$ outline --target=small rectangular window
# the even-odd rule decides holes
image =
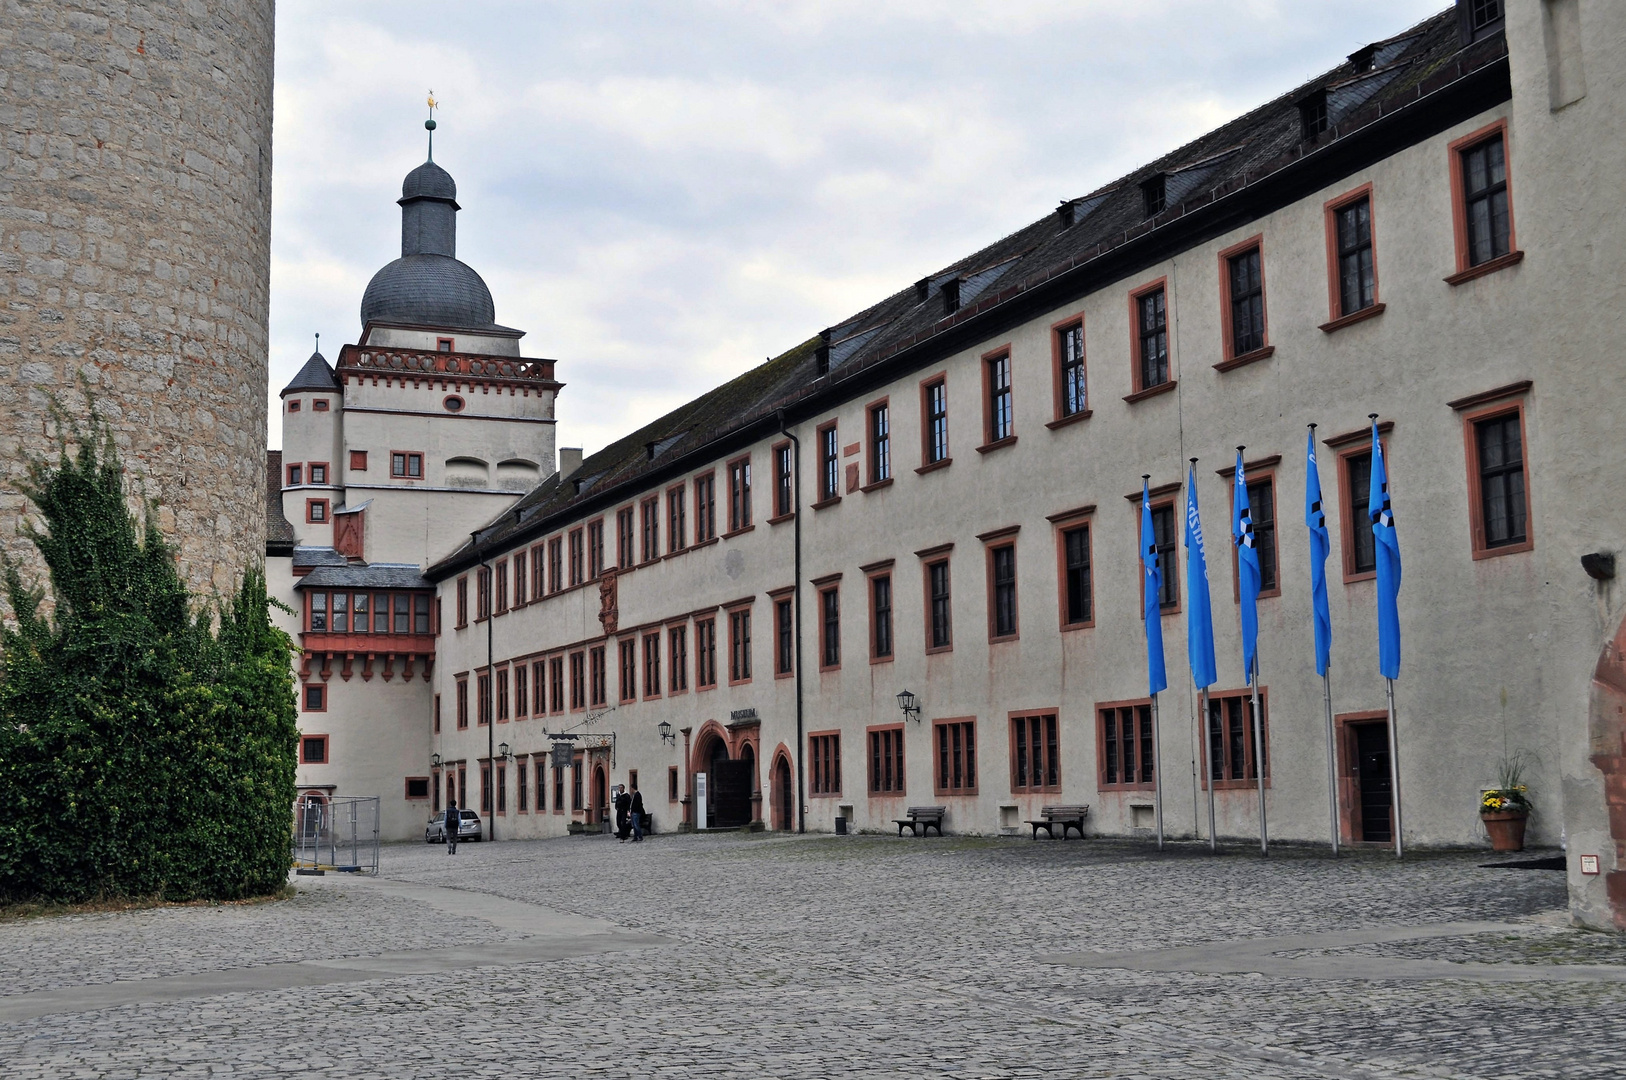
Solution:
[[[949,452],[947,413],[946,380],[939,379],[926,385],[924,389],[924,464],[929,465],[948,460]]]
[[[985,373],[987,392],[987,418],[985,435],[988,443],[998,442],[1014,435],[1013,418],[1011,363],[1009,354],[1005,353],[985,360]]]
[[[1151,705],[1149,701],[1117,703],[1098,707],[1097,714],[1100,751],[1100,786],[1104,788],[1150,787],[1154,785],[1154,737]]]
[[[1461,152],[1461,162],[1468,266],[1475,266],[1509,253],[1511,234],[1504,142],[1501,136],[1497,135]]]
[[[1216,788],[1253,788],[1257,786],[1262,758],[1264,776],[1269,780],[1269,716],[1268,699],[1261,688],[1260,728],[1263,735],[1264,754],[1260,754],[1255,743],[1251,691],[1210,694],[1207,730],[1202,741],[1206,746],[1207,772],[1204,783],[1213,782]]]
[[[1480,532],[1484,550],[1523,544],[1528,540],[1524,457],[1521,413],[1513,412],[1478,421],[1474,425],[1478,472]]]
[[[794,673],[794,636],[793,603],[789,598],[775,601],[776,643],[777,641],[775,675],[789,675]]]
[[[321,684],[308,684],[305,686],[304,705],[304,711],[324,711],[326,707],[325,686]]]
[[[596,646],[588,649],[590,703],[594,708],[607,704],[606,650],[604,646]]]
[[[668,524],[668,551],[674,553],[687,547],[686,491],[682,486],[668,490],[667,494]]]
[[[990,628],[991,640],[1008,640],[1017,636],[1018,631],[1017,612],[1015,544],[1003,544],[989,549],[990,594],[992,601],[992,609],[990,615]]]
[[[868,411],[869,425],[869,483],[874,484],[891,478],[890,433],[889,404],[881,403],[870,407]]]
[[[1313,138],[1326,131],[1330,127],[1326,89],[1319,89],[1300,101],[1299,105],[1301,137],[1307,139]]]
[[[679,771],[677,766],[669,766],[668,777],[669,801],[676,802],[679,800]]]
[[[681,693],[688,690],[688,667],[687,628],[682,626],[668,628],[669,678],[669,693]]]
[[[661,676],[660,634],[656,632],[645,635],[643,639],[643,650],[644,672],[643,695],[646,699],[660,696],[662,691]]]
[[[746,458],[728,464],[730,511],[729,526],[732,533],[750,527],[752,521],[751,488],[752,479],[750,459]]]
[[[816,734],[809,737],[809,790],[811,795],[840,795],[841,789],[840,735],[836,733]]]
[[[1334,210],[1339,291],[1339,316],[1347,316],[1372,306],[1376,299],[1375,270],[1371,224],[1370,197],[1363,196]]]
[[[1162,580],[1159,602],[1160,609],[1166,612],[1178,608],[1180,599],[1178,551],[1179,535],[1176,528],[1175,508],[1171,501],[1152,507],[1153,529],[1158,565]]]
[[[287,467],[287,486],[301,486],[303,483],[303,466],[300,464],[292,464]]]
[[[322,523],[328,521],[329,500],[319,499],[309,499],[307,503],[307,522],[312,523]]]
[[[437,339],[437,352],[449,353],[454,351],[454,339],[450,338],[442,337]]]
[[[1148,390],[1170,382],[1167,322],[1166,291],[1160,286],[1136,297],[1137,325],[1137,390]]]
[[[620,701],[625,702],[635,701],[637,697],[637,671],[636,642],[632,639],[624,639],[619,644],[620,666]]]
[[[412,479],[423,478],[423,457],[422,453],[406,452],[391,452],[391,473],[393,477]]]
[[[327,466],[323,463],[311,463],[309,466],[310,484],[319,486],[327,484]]]
[[[952,647],[950,576],[949,563],[946,558],[926,564],[928,607],[928,651],[946,650]]]
[[[423,800],[431,798],[430,779],[426,777],[407,777],[405,781],[405,798],[409,800]]]
[[[872,629],[871,634],[871,658],[877,660],[891,659],[893,655],[893,621],[891,576],[886,574],[874,575],[870,580]]]
[[[700,689],[707,689],[715,687],[717,683],[716,650],[716,625],[714,619],[708,618],[696,621],[696,686]]]
[[[1346,575],[1372,574],[1376,569],[1375,538],[1371,529],[1367,508],[1369,504],[1372,456],[1370,450],[1344,456],[1346,502],[1343,508],[1345,519],[1349,524],[1346,534],[1348,539]]]
[[[936,759],[935,780],[935,794],[973,794],[977,791],[975,721],[970,720],[935,721],[934,730]]]
[[[301,738],[301,764],[327,764],[327,735],[305,736]],[[320,687],[312,687],[308,689],[320,690]]]
[[[1063,626],[1078,626],[1093,622],[1093,586],[1091,568],[1090,531],[1087,523],[1062,530],[1061,534],[1063,570]]]
[[[820,607],[821,671],[839,667],[841,659],[839,609],[839,596],[837,587],[832,586],[819,590]]]
[[[1227,276],[1230,328],[1230,356],[1234,358],[1262,349],[1265,343],[1264,300],[1260,248],[1255,248],[1227,258]]]
[[[318,411],[322,412],[329,411],[330,407],[330,402],[326,399],[319,398],[312,401],[313,411]]]
[[[290,399],[287,404],[287,411],[290,413],[297,413],[301,411],[301,403],[300,399]]]
[[[751,613],[749,609],[735,610],[729,614],[730,642],[730,683],[738,683],[748,681],[752,678],[751,626]]]
[[[1088,408],[1084,354],[1084,332],[1082,322],[1056,330],[1056,349],[1059,381],[1057,404],[1057,420],[1083,414]]]
[[[527,572],[528,556],[526,551],[522,550],[513,555],[513,606],[518,607],[522,606],[527,602],[528,594],[528,576]]]
[[[818,430],[818,441],[820,460],[820,501],[825,502],[838,498],[840,491],[840,453],[838,428],[832,423]]]
[[[876,796],[892,796],[905,794],[905,783],[903,730],[900,726],[869,731],[869,794]]]
[[[774,512],[776,517],[785,517],[793,512],[793,461],[791,444],[785,443],[774,448],[775,496]]]

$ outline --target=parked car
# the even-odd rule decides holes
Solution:
[[[483,837],[483,827],[478,814],[472,810],[462,808],[459,812],[458,833],[458,841],[481,841]],[[433,844],[446,842],[445,810],[434,814],[428,820],[425,832],[425,843]]]

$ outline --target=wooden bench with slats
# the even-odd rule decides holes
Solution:
[[[935,827],[940,837],[942,833],[942,821],[946,813],[946,806],[908,807],[906,819],[893,819],[898,826],[898,834],[901,838],[904,827],[908,827],[913,835],[920,836],[928,835],[928,830]]]
[[[1081,838],[1084,838],[1083,825],[1090,809],[1089,805],[1059,805],[1043,807],[1039,819],[1027,821],[1033,830],[1033,839],[1037,839],[1037,833],[1042,827],[1052,839],[1056,838],[1054,830],[1057,826],[1063,829],[1061,839],[1066,840],[1068,828],[1076,828]]]

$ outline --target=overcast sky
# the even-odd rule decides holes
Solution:
[[[492,288],[499,323],[525,330],[523,353],[559,361],[558,445],[596,448],[868,305],[1333,65],[1362,44],[1391,36],[1448,5],[1444,0],[852,0],[446,3],[281,0],[278,5],[271,316],[271,392],[280,391],[310,352],[317,331],[329,361],[359,334],[359,299],[373,272],[398,255],[400,179],[425,157],[426,91],[441,101],[434,153],[459,184],[458,253]],[[268,445],[281,445],[276,410]]]

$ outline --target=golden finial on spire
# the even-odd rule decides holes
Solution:
[[[437,125],[433,115],[438,106],[432,88],[428,92],[427,103],[429,110],[429,116],[424,125],[429,134],[428,157],[429,162],[433,160],[433,133]]]

